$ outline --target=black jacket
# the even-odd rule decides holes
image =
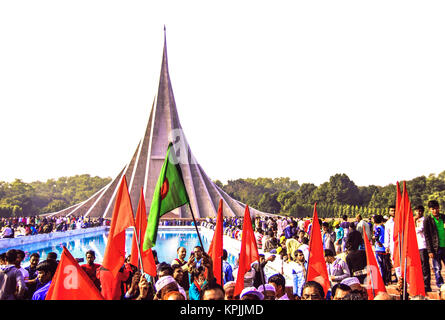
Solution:
[[[433,217],[429,214],[428,213],[425,217],[423,222],[424,226],[424,234],[428,253],[432,253],[437,254],[439,247],[439,238],[437,228]],[[439,217],[444,223],[445,221],[445,215],[440,213]]]

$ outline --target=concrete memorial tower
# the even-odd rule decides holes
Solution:
[[[143,187],[148,213],[157,179],[164,161],[169,141],[172,141],[181,168],[184,181],[192,209],[196,219],[209,217],[216,217],[219,200],[223,200],[224,216],[243,216],[246,205],[232,198],[214,183],[206,174],[193,155],[183,132],[179,119],[169,74],[165,30],[164,28],[164,46],[158,91],[152,106],[146,130],[135,151],[130,161],[112,181],[88,199],[80,203],[60,211],[49,214],[48,216],[68,216],[72,215],[79,216],[111,218],[116,194],[123,175],[125,174],[134,212],[136,211],[141,189]],[[191,218],[190,208],[186,205],[169,212],[165,217],[175,218]],[[249,208],[252,215],[265,214],[253,208]]]

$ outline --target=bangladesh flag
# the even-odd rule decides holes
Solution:
[[[168,147],[166,157],[159,176],[154,192],[149,213],[143,246],[144,251],[155,246],[156,242],[159,220],[161,216],[189,202],[189,200],[182,177],[181,170],[176,158],[175,151],[171,142]]]

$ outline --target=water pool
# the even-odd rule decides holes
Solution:
[[[103,260],[103,255],[105,251],[108,235],[108,231],[102,231],[97,233],[81,234],[65,238],[57,239],[16,246],[13,248],[22,250],[27,254],[21,266],[29,266],[29,258],[31,254],[35,252],[39,253],[41,260],[46,259],[48,252],[56,252],[59,259],[64,245],[75,258],[85,258],[85,253],[89,250],[94,250],[96,253],[96,263],[100,264]],[[157,252],[159,262],[165,262],[169,263],[177,257],[176,251],[179,246],[185,247],[187,251],[187,259],[195,246],[200,245],[198,237],[195,230],[183,230],[179,229],[171,230],[163,230],[159,229],[157,243],[154,248]],[[126,231],[126,250],[127,256],[131,251],[133,233],[130,229]],[[206,253],[210,245],[211,240],[201,234],[201,237]],[[233,265],[236,257],[229,252],[227,261]],[[2,252],[8,250],[4,249]],[[86,262],[80,262],[81,264]]]

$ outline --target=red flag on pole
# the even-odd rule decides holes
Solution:
[[[323,247],[322,238],[318,216],[315,202],[314,209],[313,218],[310,237],[309,248],[309,252],[308,267],[306,281],[315,281],[321,284],[326,294],[330,287],[330,283],[326,263],[324,257],[324,252]]]
[[[217,283],[222,286],[224,285],[223,280],[223,275],[222,268],[223,258],[222,260],[223,254],[223,201],[224,200],[220,199],[219,204],[216,222],[216,224],[212,241],[210,245],[208,253],[212,259],[213,263],[213,273],[216,279]]]
[[[104,255],[102,266],[107,269],[116,277],[119,270],[123,265],[125,260],[125,231],[126,229],[135,225],[133,212],[125,175],[123,177],[116,196],[115,204],[112,215],[111,226],[109,232],[107,244]]]
[[[147,218],[145,201],[144,196],[143,190],[141,187],[140,197],[137,210],[135,222],[135,228],[133,236],[130,263],[135,266],[143,267],[143,271],[153,277],[157,276],[156,275],[156,265],[153,254],[151,248],[149,248],[145,251],[143,251],[143,242],[147,225]],[[142,259],[142,266],[140,266],[140,262]],[[139,244],[139,251],[138,248],[138,242]]]
[[[82,268],[81,268],[76,260],[64,246],[59,264],[54,275],[45,300],[105,300],[93,282]]]
[[[402,247],[401,264],[400,262],[402,275],[408,285],[408,293],[412,296],[421,295],[426,296],[424,284],[420,254],[418,247],[417,238],[413,215],[408,194],[404,185],[402,203],[403,201],[404,216],[405,220],[404,227],[404,237]]]
[[[374,252],[366,234],[364,231],[364,241],[366,253],[367,265],[367,275],[365,284],[367,289],[368,296],[368,300],[373,300],[376,295],[380,292],[386,292],[386,289]]]
[[[259,255],[256,241],[252,226],[250,215],[249,207],[246,205],[243,223],[242,237],[241,244],[241,248],[239,260],[239,265],[235,288],[234,292],[234,296],[239,295],[244,288],[244,277],[245,273],[251,269],[251,264],[257,260],[259,264]]]
[[[396,204],[394,221],[393,238],[394,244],[393,261],[393,265],[395,268],[400,266],[401,238],[402,240],[403,226],[404,221],[403,214],[402,201],[402,197],[400,189],[399,183],[397,180],[396,200]],[[404,181],[404,190],[405,192],[406,186]]]

